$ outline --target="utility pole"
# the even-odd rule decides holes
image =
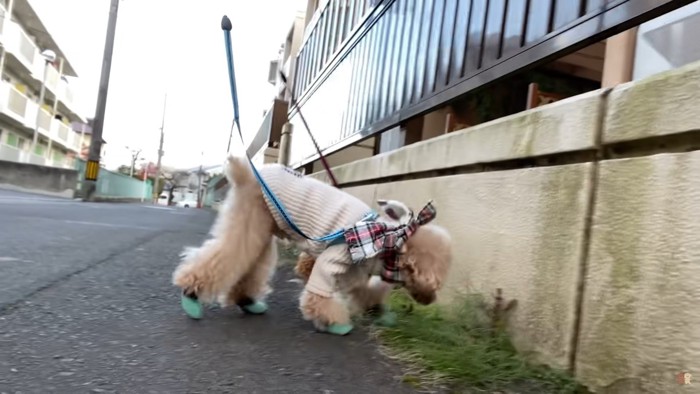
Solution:
[[[293,125],[288,122],[283,125],[281,133],[280,144],[279,150],[278,163],[289,167],[291,145],[291,141],[293,130]]]
[[[161,159],[164,153],[163,151],[164,133],[164,126],[165,116],[167,101],[167,92],[164,98],[164,103],[162,117],[162,122],[160,130],[160,139],[158,152],[157,167],[154,186],[153,192],[155,196],[156,202],[159,197],[159,193],[158,190],[160,181],[161,163]]]
[[[88,158],[85,168],[84,179],[82,186],[82,194],[84,202],[90,200],[95,189],[100,166],[100,161],[102,141],[102,136],[108,89],[117,19],[118,9],[120,0],[111,0],[107,31],[103,56],[103,60],[96,109]]]

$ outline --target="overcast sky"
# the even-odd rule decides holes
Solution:
[[[269,61],[274,58],[292,23],[296,11],[305,8],[306,0],[188,0],[124,0],[120,2],[103,137],[107,142],[104,161],[109,169],[129,163],[130,153],[125,146],[143,148],[146,160],[156,162],[164,93],[168,94],[165,124],[165,136],[163,164],[180,168],[198,166],[204,150],[204,164],[219,164],[224,160],[232,116],[232,107],[227,76],[224,36],[220,26],[222,15],[227,14],[233,23],[232,35],[242,124],[245,133],[254,133],[262,119],[262,113],[272,100],[274,89],[266,82]],[[70,81],[83,117],[93,117],[95,109],[110,0],[29,0],[45,25],[78,73],[79,79]],[[240,141],[233,138],[232,151],[241,153]]]

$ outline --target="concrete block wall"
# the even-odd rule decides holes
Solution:
[[[73,198],[78,178],[77,170],[44,166],[33,164],[4,161],[0,160],[0,187],[3,188],[34,193],[52,196],[68,198]]]
[[[412,145],[333,169],[341,187],[376,207],[375,201],[380,198],[401,199],[416,209],[432,198],[438,210],[437,223],[447,227],[454,236],[455,267],[439,301],[449,302],[462,292],[474,290],[488,294],[502,287],[505,297],[520,301],[509,322],[516,346],[531,357],[555,367],[569,369],[595,393],[691,393],[693,387],[678,385],[676,375],[687,371],[700,378],[700,285],[700,63],[650,78],[597,92],[593,92]],[[327,181],[325,173],[311,175]]]

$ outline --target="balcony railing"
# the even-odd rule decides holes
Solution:
[[[58,83],[58,95],[60,100],[69,108],[73,108],[74,104],[74,98],[72,89],[70,85],[65,80],[61,79]]]
[[[6,109],[8,110],[22,121],[23,121],[27,114],[28,98],[14,87],[9,85],[10,84],[3,83],[4,90],[6,93],[7,100]]]
[[[59,95],[59,87],[60,75],[57,69],[53,65],[48,65],[46,76],[46,87],[51,90],[54,94]],[[42,66],[42,74],[43,72],[43,64]],[[42,77],[43,79],[43,74]]]
[[[70,127],[59,120],[53,118],[50,112],[43,108],[39,109],[38,104],[30,100],[15,87],[6,82],[0,82],[0,111],[14,120],[28,131],[33,131],[37,123],[37,114],[38,116],[39,133],[58,142],[70,150],[77,151],[79,148],[79,141],[80,135],[72,131]]]
[[[44,60],[40,53],[39,49],[28,35],[19,24],[13,21],[6,22],[4,18],[0,17],[0,37],[7,52],[15,56],[35,80],[42,81],[44,70]],[[72,90],[67,82],[61,78],[59,71],[53,66],[49,64],[46,76],[46,87],[60,99],[70,110],[74,111],[74,99]]]
[[[353,33],[364,21],[376,0],[322,0],[319,9],[308,25],[306,31],[303,43],[298,55],[297,63],[299,68],[304,72],[295,78],[294,90],[297,97],[309,86],[328,63],[337,55]]]
[[[17,148],[0,143],[0,160],[6,161],[19,162],[21,157],[21,151]]]
[[[3,45],[8,53],[12,54],[19,59],[22,64],[26,67],[27,71],[37,77],[37,69],[35,60],[38,56],[38,50],[30,38],[16,22],[12,21],[3,21],[2,32],[2,37]]]
[[[21,55],[27,62],[29,64],[33,65],[37,52],[37,48],[29,37],[24,31],[20,29],[19,32],[19,51]]]
[[[46,110],[42,108],[42,109],[39,110],[39,115],[38,124],[40,129],[48,134],[50,134],[52,130],[51,123],[52,125],[52,117],[50,113]],[[54,138],[55,134],[51,136]]]
[[[360,140],[402,124],[406,121],[438,107],[468,92],[521,70],[539,65],[553,58],[566,55],[612,35],[692,2],[688,0],[387,0],[350,2],[339,0],[328,0],[314,18],[305,35],[305,40],[298,54],[294,86],[297,102],[290,112],[290,120],[298,129],[303,127],[295,110],[301,108],[322,149],[330,153]],[[302,165],[317,158],[312,145],[303,138],[294,138],[292,150],[292,164]]]
[[[71,136],[70,141],[70,145],[71,149],[75,150],[76,152],[80,150],[81,136],[81,134],[73,131],[73,132],[69,133]]]
[[[247,154],[251,157],[255,156],[261,149],[271,147],[277,147],[280,141],[283,124],[287,122],[288,104],[286,101],[275,99],[265,115],[257,132],[246,148]]]
[[[62,122],[58,120],[54,119],[52,123],[52,135],[63,145],[69,148],[72,148],[73,141],[71,139],[71,134],[75,134],[70,128]]]

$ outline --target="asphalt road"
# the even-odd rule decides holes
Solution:
[[[171,273],[178,261],[178,254],[184,245],[198,245],[206,236],[215,214],[204,210],[160,207],[138,204],[87,203],[0,190],[0,393],[354,393],[409,393],[413,390],[400,382],[398,368],[378,354],[376,347],[361,329],[344,338],[314,332],[310,324],[302,320],[296,306],[300,285],[293,281],[289,266],[281,266],[275,277],[275,293],[269,298],[270,310],[265,316],[247,316],[234,309],[208,311],[204,320],[189,320],[180,309],[177,290],[170,284]]]

